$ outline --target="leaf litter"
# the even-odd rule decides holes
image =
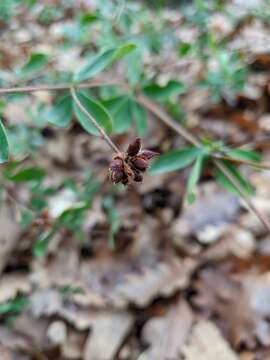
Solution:
[[[210,181],[207,172],[199,184],[197,202],[190,206],[185,205],[184,184],[188,177],[188,172],[172,173],[155,177],[146,176],[142,186],[112,192],[103,168],[108,165],[111,154],[100,139],[87,136],[72,124],[64,133],[45,125],[43,130],[49,140],[41,150],[36,161],[51,175],[48,184],[59,191],[48,199],[48,212],[53,220],[77,200],[73,188],[81,185],[81,177],[86,167],[97,170],[96,177],[104,183],[85,216],[84,241],[75,237],[74,233],[62,230],[50,242],[47,256],[35,259],[30,252],[37,235],[35,226],[28,231],[23,230],[17,225],[21,210],[10,198],[0,206],[0,272],[0,360],[109,360],[114,359],[165,360],[270,359],[270,319],[270,252],[269,237],[255,217],[246,210],[235,196],[221,190]],[[181,95],[182,105],[186,110],[190,129],[200,134],[200,129],[233,144],[259,139],[269,127],[269,53],[268,49],[269,27],[263,20],[244,21],[234,28],[233,23],[218,13],[212,15],[210,25],[220,36],[230,38],[230,50],[241,49],[246,55],[252,71],[241,94],[233,100],[226,93],[221,104],[213,106],[207,90],[193,86],[188,94]],[[63,19],[63,24],[56,22],[47,28],[30,18],[24,30],[7,31],[8,35],[3,44],[1,62],[6,69],[13,62],[17,66],[22,55],[31,51],[26,42],[33,37],[41,39],[42,45],[50,51],[64,39],[68,19]],[[169,78],[195,85],[204,70],[195,58],[181,58],[166,49],[166,53],[146,60],[147,73],[156,78],[159,85],[164,85]],[[172,146],[177,147],[184,145],[152,118],[144,138],[145,148],[154,148],[157,142],[165,153]],[[270,196],[269,175],[258,173],[249,177],[256,190],[254,201],[259,208],[270,214],[269,200]],[[108,246],[109,225],[107,215],[102,206],[102,197],[112,193],[119,216],[119,232],[115,235],[115,250]],[[28,122],[29,99],[18,105],[10,103],[5,109],[4,116],[13,125],[18,118],[23,124]],[[81,59],[79,51],[58,51],[55,67],[69,71]],[[183,42],[192,42],[196,37],[192,26],[183,24],[175,35]],[[242,18],[255,1],[231,1],[236,17]],[[46,92],[44,96],[34,96],[30,102],[48,104],[52,102],[52,95]],[[259,148],[267,162],[270,158],[269,145],[260,142]],[[123,149],[130,141],[130,136],[122,134],[116,138]],[[164,16],[181,22],[183,18],[168,10]],[[68,176],[76,180],[63,190],[62,180]],[[18,188],[16,196],[23,199],[27,190]],[[75,3],[70,9],[77,13],[78,9]],[[10,49],[10,43],[17,45]]]

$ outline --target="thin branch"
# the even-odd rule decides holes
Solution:
[[[137,98],[138,102],[155,115],[166,124],[173,129],[190,143],[198,147],[202,145],[200,143],[196,138],[196,137],[185,129],[182,125],[177,123],[159,106],[155,103],[148,99],[148,98],[141,94],[139,94]]]
[[[50,85],[43,85],[29,86],[9,88],[0,88],[0,95],[10,94],[15,93],[28,93],[42,91],[53,91],[68,90],[70,89],[72,85],[68,83],[62,83],[64,84]],[[81,83],[76,85],[76,88],[89,88],[103,86],[115,85],[119,85],[119,82],[113,81],[91,81],[93,82]]]
[[[241,165],[246,165],[254,167],[259,169],[266,170],[270,170],[270,164],[269,164],[262,162],[255,163],[257,162],[255,162],[242,159],[239,159],[224,155],[220,154],[211,154],[217,159],[227,160],[233,162],[234,162]]]
[[[113,151],[117,153],[121,153],[121,150],[117,147],[106,133],[103,128],[99,125],[95,118],[87,111],[81,103],[79,99],[76,94],[74,87],[71,87],[70,90],[71,95],[74,101],[82,112],[91,122],[97,129],[101,135],[101,136],[108,144],[112,149]]]
[[[231,175],[231,174],[224,165],[223,163],[217,160],[213,161],[216,166],[231,182],[238,191],[245,202],[248,209],[256,215],[263,225],[264,225],[268,232],[270,232],[270,225],[267,218],[266,218],[265,214],[258,210],[258,209],[245,193],[242,188],[241,185],[235,177]]]
[[[87,110],[83,106],[80,102],[76,94],[74,87],[69,84],[57,84],[59,85],[29,86],[14,88],[4,88],[0,89],[0,94],[21,93],[28,93],[38,91],[46,91],[69,90],[74,100],[80,109],[98,130],[103,138],[108,144],[114,152],[119,153],[121,152],[106,133],[103,129]],[[257,209],[253,203],[247,196],[242,189],[241,185],[234,176],[232,176],[218,159],[224,159],[264,169],[270,169],[270,166],[266,164],[259,164],[251,162],[218,155],[213,155],[215,164],[233,184],[239,192],[248,207],[260,220],[268,231],[270,232],[270,224],[264,215]],[[200,148],[201,144],[200,141],[180,124],[176,123],[163,109],[143,95],[138,93],[137,101],[152,113],[155,115],[168,126],[174,130],[190,143]],[[126,89],[126,86],[116,81],[103,82],[105,81],[93,81],[94,82],[82,83],[75,86],[78,88],[88,88],[109,85],[119,85]]]
[[[139,95],[137,100],[147,109],[158,117],[162,121],[167,125],[173,129],[180,135],[192,144],[199,147],[201,144],[194,135],[189,133],[184,127],[177,123],[161,108],[153,102],[147,98],[142,95]],[[266,217],[254,204],[248,197],[243,190],[237,179],[227,170],[220,160],[214,159],[214,163],[220,170],[232,183],[239,192],[248,209],[253,212],[265,227],[270,234],[270,225]],[[256,165],[252,161],[252,166]],[[228,160],[236,160],[230,158]],[[245,163],[244,160],[240,162]]]

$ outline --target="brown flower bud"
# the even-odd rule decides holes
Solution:
[[[132,157],[138,154],[141,148],[141,140],[140,138],[136,138],[133,142],[129,144],[127,151],[127,155],[131,157]]]
[[[136,156],[136,158],[132,160],[132,164],[133,164],[135,168],[141,171],[145,171],[148,167],[148,162],[144,159],[138,156],[137,158]]]
[[[112,182],[116,184],[117,183],[121,182],[125,174],[124,175],[124,171],[123,160],[119,158],[115,158],[117,159],[113,159],[110,165],[110,167],[109,169]]]
[[[139,155],[141,157],[146,160],[149,160],[153,158],[153,157],[158,155],[159,153],[149,150],[142,150]]]

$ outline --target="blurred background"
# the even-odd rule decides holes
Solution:
[[[246,203],[232,184],[218,172],[210,156],[200,157],[187,141],[190,134],[200,140],[209,151],[237,157],[232,164],[225,163],[251,198],[258,212],[270,220],[270,188],[269,167],[270,95],[270,0],[193,1],[153,0],[143,1],[113,0],[0,0],[0,272],[0,360],[163,360],[270,359],[270,235],[258,217],[247,209]],[[137,136],[142,139],[142,148],[160,153],[143,177],[143,183],[131,182],[127,186],[112,183],[109,173],[113,152],[74,100],[69,90],[72,85],[76,87],[77,95],[84,108],[96,119],[120,150],[124,152]],[[247,165],[262,160],[260,169]]]

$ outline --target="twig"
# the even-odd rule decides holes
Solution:
[[[71,87],[70,90],[71,95],[74,101],[82,112],[91,122],[97,129],[100,133],[102,137],[108,144],[112,149],[113,151],[117,153],[121,153],[121,150],[117,147],[106,133],[103,128],[99,125],[95,118],[87,111],[81,103],[76,94],[74,87]]]
[[[147,98],[140,94],[137,99],[143,106],[158,117],[162,121],[167,125],[172,128],[180,135],[192,144],[198,147],[202,145],[194,136],[194,135],[189,133],[181,124],[176,124],[172,118],[157,105],[153,102]],[[239,192],[248,209],[255,214],[270,234],[270,225],[266,217],[254,204],[248,197],[242,189],[241,185],[238,181],[226,168],[220,160],[214,158],[213,162],[232,183]],[[251,162],[254,167],[256,163]],[[246,163],[243,160],[242,163]]]
[[[248,209],[255,214],[265,227],[269,233],[270,231],[270,225],[267,218],[266,218],[265,214],[258,210],[256,206],[254,204],[248,197],[242,189],[241,185],[235,177],[231,175],[231,174],[224,165],[223,163],[217,160],[213,161],[217,168],[228,178],[238,191],[242,198],[245,202]]]
[[[0,89],[0,94],[19,93],[17,92],[26,93],[38,91],[70,90],[72,97],[80,109],[98,130],[103,138],[113,150],[117,153],[121,152],[102,128],[92,116],[83,106],[80,102],[76,94],[74,87],[69,84],[60,84],[58,85],[30,86],[14,88],[4,88]],[[213,154],[214,159],[214,163],[234,185],[239,192],[246,205],[260,220],[268,231],[270,232],[270,225],[264,214],[261,213],[243,191],[240,185],[235,177],[231,175],[219,160],[220,158],[264,169],[270,169],[270,166],[266,164],[259,164],[251,162]],[[201,144],[200,141],[192,134],[184,128],[181,124],[177,124],[163,109],[143,95],[138,93],[137,101],[152,113],[154,114],[169,127],[173,129],[190,143],[200,148]],[[78,88],[88,88],[109,85],[119,85],[125,88],[127,87],[125,85],[115,81],[103,82],[94,81],[89,83],[82,83],[75,86]]]
[[[138,102],[155,115],[166,124],[173,129],[190,143],[198,147],[201,146],[200,142],[196,139],[194,135],[187,131],[182,125],[178,124],[160,107],[155,103],[150,100],[145,96],[141,94],[139,94],[137,98]]]
[[[45,85],[29,86],[10,88],[0,88],[0,94],[5,95],[3,94],[22,93],[28,93],[42,91],[51,91],[68,90],[70,89],[72,85],[67,83],[62,83],[64,84],[50,85]],[[91,81],[93,82],[81,83],[76,85],[76,88],[89,88],[103,86],[115,85],[119,85],[119,82],[113,81]]]
[[[227,160],[239,164],[251,166],[259,169],[266,170],[270,170],[270,164],[267,164],[263,162],[259,163],[259,162],[257,163],[255,162],[242,159],[239,159],[224,155],[220,154],[212,154],[213,157],[217,159]]]

